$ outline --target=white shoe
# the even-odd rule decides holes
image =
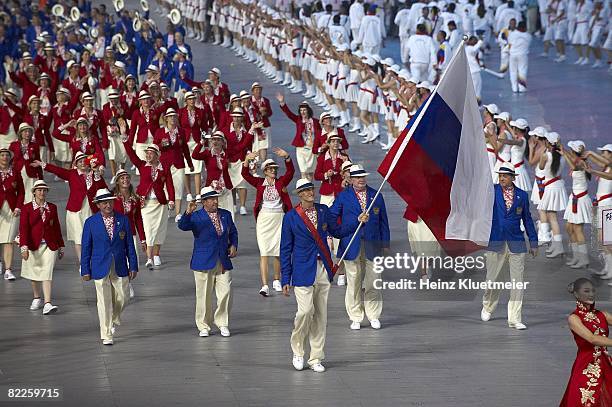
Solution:
[[[113,335],[114,336],[117,331],[117,328],[115,324],[114,323],[111,327],[111,335]]]
[[[160,256],[154,256],[153,263],[155,267],[158,267],[162,265],[161,259]]]
[[[229,337],[230,335],[230,329],[229,331],[228,327],[219,327],[221,336],[225,337]]]
[[[484,307],[481,311],[481,320],[484,322],[486,322],[490,320],[491,318],[491,313],[488,312],[484,310]]]
[[[346,284],[346,276],[343,274],[338,276],[337,285],[340,286],[345,286]]]
[[[589,64],[590,61],[588,60],[590,59],[584,58],[582,62],[579,64],[582,66]]]
[[[603,66],[601,60],[596,60],[594,64],[593,63],[592,68],[594,68],[595,69],[600,67]]]
[[[273,283],[273,289],[278,292],[282,292],[282,288],[280,280],[274,280]]]
[[[370,324],[373,329],[377,330],[381,328],[381,324],[379,320],[377,319],[370,321]]]
[[[189,193],[186,196],[186,198],[187,202],[191,202],[194,201],[193,195]]]
[[[321,363],[318,363],[311,365],[310,368],[311,369],[315,372],[317,373],[321,373],[325,372],[325,368]]]
[[[175,223],[179,223],[180,219],[181,221],[182,216],[183,215],[179,214],[175,216]]]
[[[30,308],[30,310],[37,310],[43,307],[43,300],[40,298],[34,298],[32,301]]]
[[[43,315],[46,315],[51,314],[57,312],[58,308],[58,307],[53,305],[50,303],[45,303],[44,306],[43,311]]]
[[[540,55],[540,57],[546,57],[544,58],[548,57],[548,53],[546,52],[542,52]]]
[[[360,330],[361,326],[361,324],[360,322],[352,321],[350,327],[351,330]]]
[[[265,297],[268,297],[269,295],[269,289],[268,285],[263,285],[260,290],[259,293],[261,295]]]
[[[15,281],[16,279],[16,278],[12,272],[11,269],[6,269],[4,273],[4,279],[8,281]]]
[[[130,282],[128,286],[129,288],[129,298],[131,299],[135,297],[135,292],[133,287],[131,283]]]
[[[241,206],[240,209],[240,215],[247,215],[247,211],[245,207],[243,206]]]
[[[209,330],[205,329],[199,332],[199,336],[202,337],[208,337],[210,335]]]
[[[527,326],[524,324],[520,322],[516,323],[509,323],[509,327],[514,328],[518,330],[523,330],[527,329]]]
[[[567,59],[566,55],[561,55],[553,61],[555,61],[555,62],[559,63],[563,62]]]
[[[150,259],[147,259],[145,266],[150,270],[154,269],[153,260],[149,258]]]
[[[303,370],[304,364],[304,359],[302,356],[294,355],[293,356],[292,363],[294,368],[299,371]]]
[[[582,57],[578,58],[574,63],[576,65],[580,65],[582,62],[584,58]]]
[[[106,339],[102,340],[103,345],[109,345],[107,346],[113,345],[113,340],[111,339]]]

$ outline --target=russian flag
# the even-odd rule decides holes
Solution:
[[[482,122],[464,48],[463,42],[436,88],[411,120],[383,161],[378,169],[392,187],[423,220],[449,255],[465,254],[488,245],[491,230],[494,199],[494,192],[486,150]]]

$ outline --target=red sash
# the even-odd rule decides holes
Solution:
[[[612,197],[612,193],[608,194],[607,194],[593,200],[593,204],[594,206],[598,206],[598,203]]]
[[[561,177],[559,176],[557,176],[542,184],[542,186],[537,186],[539,187],[539,191],[540,199],[542,199],[544,192],[545,187],[561,179]]]
[[[296,212],[300,217],[311,234],[320,251],[324,255],[325,259],[332,267],[332,276],[335,275],[339,265],[334,264],[331,258],[328,246],[324,243],[318,231],[309,219],[300,203],[295,208]]]
[[[524,163],[524,160],[516,164],[514,164],[514,167],[517,168],[521,167]]]
[[[366,92],[372,94],[372,103],[375,104],[377,99],[377,92],[366,88],[360,88],[361,91]]]
[[[577,213],[577,207],[579,198],[583,197],[583,196],[587,195],[588,191],[583,191],[577,195],[573,193],[572,194],[572,211],[574,214]]]

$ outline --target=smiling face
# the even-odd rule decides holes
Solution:
[[[330,140],[329,139],[328,143],[330,150],[334,150],[335,151],[340,149],[340,140],[336,138],[334,138]]]
[[[33,135],[33,131],[32,130],[28,128],[29,129],[25,129],[20,132],[20,137],[22,141],[30,142]]]
[[[595,303],[595,296],[596,290],[594,286],[589,282],[584,282],[574,293],[576,299],[589,305]]]
[[[367,177],[363,176],[365,177],[351,177],[351,182],[354,188],[359,191],[364,190],[367,184]]]
[[[130,176],[125,174],[121,176],[118,178],[117,183],[121,188],[129,188],[129,187],[131,184]]]
[[[157,153],[151,150],[146,150],[145,154],[146,160],[147,161],[151,163],[155,163],[158,161],[158,157]]]
[[[218,208],[218,197],[209,197],[211,198],[207,198],[202,201],[203,207],[207,212],[216,212]]]
[[[48,190],[45,188],[36,188],[33,193],[36,200],[40,202],[44,202],[46,199],[47,194]]]
[[[169,128],[175,128],[177,125],[177,117],[176,115],[166,116],[166,121]]]
[[[299,199],[300,198],[301,202],[308,203],[314,203],[315,195],[314,187],[301,190],[298,194]]]
[[[108,216],[112,215],[113,211],[114,200],[106,200],[108,201],[103,201],[96,204],[103,216]]]
[[[513,175],[507,174],[498,174],[499,178],[499,184],[503,187],[509,187],[511,186],[513,182],[515,177]]]
[[[9,152],[3,151],[4,152],[0,152],[0,163],[3,167],[7,167],[9,164],[11,158],[11,154]]]
[[[278,170],[278,167],[270,165],[266,167],[264,171],[264,175],[267,177],[274,178],[276,178]]]

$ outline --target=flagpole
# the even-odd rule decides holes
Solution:
[[[448,68],[442,76],[433,91],[428,98],[422,110],[421,109],[417,118],[409,130],[401,145],[397,151],[387,173],[373,198],[364,213],[368,215],[376,199],[380,194],[383,187],[387,181],[398,162],[400,157],[403,152],[431,102],[438,89],[439,85],[442,81],[448,70]],[[360,221],[359,223],[337,264],[338,268],[344,260],[348,251],[364,223]],[[453,65],[454,61],[463,49],[468,37],[464,36],[459,48],[455,53],[449,63],[449,68]]]

